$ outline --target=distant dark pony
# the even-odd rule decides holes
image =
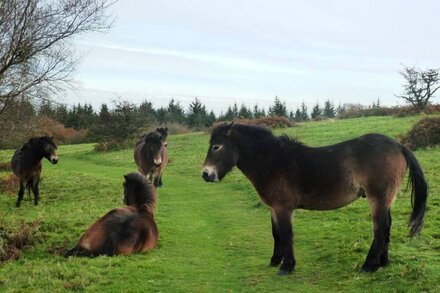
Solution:
[[[81,237],[77,245],[66,252],[65,256],[87,256],[92,257],[100,255],[106,255],[110,256],[122,254],[127,255],[153,249],[157,245],[158,237],[158,231],[154,216],[156,201],[156,194],[155,189],[140,173],[131,173],[124,176],[125,180],[124,185],[124,202],[127,206],[125,207],[113,209],[90,226]]]
[[[157,187],[162,185],[162,175],[166,166],[167,166],[168,160],[167,142],[168,130],[167,128],[157,128],[156,130],[142,136],[136,144],[134,152],[134,159],[138,167],[139,172],[145,175],[148,181],[153,183]]]
[[[409,168],[409,181],[412,186],[412,198],[413,208],[409,223],[411,237],[419,233],[423,226],[428,190],[422,169],[413,154],[406,147],[383,135],[377,134],[369,134],[333,145],[322,147],[308,147],[286,136],[276,137],[268,130],[251,125],[219,125],[212,132],[210,145],[204,165],[202,176],[207,181],[211,182],[220,180],[236,165],[253,184],[263,202],[271,207],[272,230],[274,241],[274,251],[269,265],[277,266],[282,262],[279,273],[281,275],[294,271],[295,261],[293,250],[293,235],[291,219],[293,209],[324,210],[338,209],[361,197],[366,197],[369,203],[374,227],[374,239],[364,264],[361,268],[361,272],[372,272],[388,264],[388,250],[390,238],[391,215],[390,209],[407,171]]]
[[[58,157],[56,153],[57,147],[52,137],[42,136],[44,137],[32,138],[19,149],[14,154],[11,161],[11,166],[14,173],[19,179],[20,185],[16,207],[20,207],[23,197],[25,188],[28,188],[30,194],[31,188],[34,195],[34,204],[38,206],[39,198],[39,185],[42,167],[42,159],[47,158],[52,164],[56,164],[58,161]]]

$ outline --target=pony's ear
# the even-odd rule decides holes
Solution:
[[[124,175],[124,178],[127,182],[129,178],[129,176],[128,175]]]
[[[157,128],[156,131],[162,135],[164,139],[166,139],[168,135],[168,128],[166,127],[164,128]]]
[[[232,128],[232,124],[233,126],[234,122],[230,122],[232,123],[229,125],[227,129],[228,129],[226,135],[227,136],[229,137],[231,134]]]

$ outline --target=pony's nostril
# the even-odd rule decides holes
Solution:
[[[59,159],[53,159],[52,162],[53,164],[57,164],[58,160]]]
[[[203,170],[202,176],[205,181],[208,181],[210,176],[209,176],[208,172],[204,171]]]

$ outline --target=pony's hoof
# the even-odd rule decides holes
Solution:
[[[38,205],[38,201],[34,202],[34,205],[37,206]]]
[[[373,265],[366,265],[364,264],[359,271],[361,273],[372,273],[378,270],[379,266]]]
[[[19,208],[21,204],[17,202],[15,205],[16,208]]]
[[[292,271],[288,271],[281,269],[280,269],[277,274],[279,276],[284,276],[292,273]]]

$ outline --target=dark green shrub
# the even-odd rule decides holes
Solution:
[[[409,132],[409,133],[402,138],[402,143],[406,145],[411,149],[430,147],[440,144],[440,118],[425,118],[419,121]]]

